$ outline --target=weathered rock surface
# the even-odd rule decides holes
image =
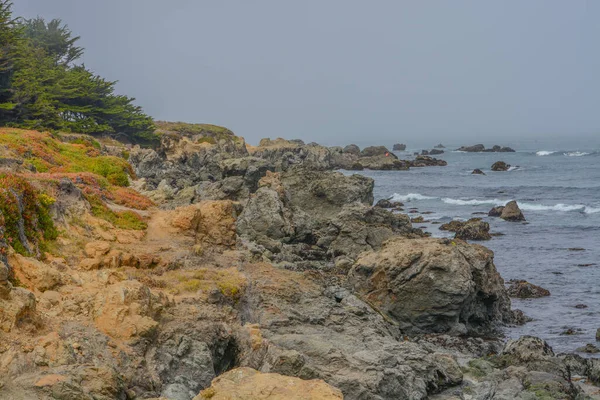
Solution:
[[[351,271],[351,279],[357,292],[363,295],[369,302],[396,321],[403,330],[416,333],[427,332],[475,333],[489,331],[496,321],[512,321],[509,301],[503,286],[503,282],[493,263],[493,253],[484,247],[446,240],[394,238],[385,243],[381,250],[362,254]]]
[[[510,164],[508,164],[502,161],[497,161],[499,162],[495,162],[491,167],[491,170],[496,172],[503,171],[508,171],[509,167],[510,169]]]
[[[487,222],[483,221],[479,218],[474,218],[469,220],[457,229],[455,237],[460,239],[467,240],[490,240],[491,236],[489,232],[490,227]]]
[[[444,160],[438,159],[431,157],[422,155],[418,155],[414,160],[410,161],[410,166],[413,167],[417,167],[438,166],[446,166],[447,162]]]
[[[330,400],[343,399],[342,392],[320,380],[304,380],[273,373],[262,373],[252,369],[241,367],[225,373],[214,380],[209,388],[202,391],[194,400],[202,400],[206,399],[219,400],[245,399],[266,400]]]
[[[516,201],[511,201],[504,206],[499,217],[507,221],[511,221],[516,222],[521,221],[525,221],[525,218]]]
[[[509,285],[508,292],[509,296],[519,298],[537,298],[551,295],[549,291],[539,286],[533,284],[524,280],[511,280]]]

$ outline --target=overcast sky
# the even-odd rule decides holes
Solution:
[[[507,144],[521,138],[538,139],[556,136],[600,138],[600,55],[598,41],[600,34],[600,1],[566,0],[440,1],[284,0],[14,0],[14,14],[28,17],[62,18],[81,39],[86,50],[84,64],[109,80],[119,80],[118,92],[132,96],[154,118],[225,125],[252,143],[263,137],[299,138],[329,144],[381,142],[476,142]]]

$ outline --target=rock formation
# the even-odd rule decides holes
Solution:
[[[510,285],[508,289],[508,293],[510,297],[521,298],[537,298],[551,295],[549,291],[541,287],[528,282],[524,280],[510,280]]]
[[[510,167],[510,165],[502,161],[497,161],[499,162],[495,162],[491,167],[491,170],[496,172],[503,171],[508,171],[508,170]]]
[[[495,144],[492,148],[486,149],[484,145],[482,144],[476,144],[478,145],[468,146],[463,146],[456,150],[458,151],[471,152],[515,152],[515,150],[509,147],[503,147],[496,145]]]
[[[506,204],[506,206],[500,206],[492,208],[489,212],[487,216],[499,217],[507,221],[517,222],[520,221],[525,221],[525,218],[516,201],[513,200]]]
[[[393,151],[405,151],[406,149],[406,145],[404,144],[394,144],[393,147]]]

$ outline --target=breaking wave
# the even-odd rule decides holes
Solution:
[[[417,193],[410,193],[406,195],[401,195],[396,193],[392,197],[392,201],[397,201],[406,202],[424,200],[440,200],[444,203],[452,205],[463,206],[476,206],[481,205],[500,206],[505,205],[512,200],[500,199],[464,199],[444,198],[428,196]],[[600,208],[581,204],[566,204],[560,203],[553,205],[547,205],[535,203],[522,202],[518,202],[519,207],[524,211],[545,211],[568,212],[581,212],[587,214],[591,214],[600,213]]]
[[[557,153],[555,152],[557,151],[550,151],[543,150],[536,152],[536,155],[539,156],[546,156]]]
[[[563,153],[563,155],[571,157],[579,157],[584,156],[592,154],[587,152],[574,151],[572,152],[567,152]]]

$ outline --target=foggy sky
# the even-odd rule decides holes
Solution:
[[[119,80],[118,92],[137,98],[137,103],[156,119],[212,123],[227,126],[253,144],[263,137],[300,138],[327,144],[390,142],[425,143],[468,143],[475,142],[509,144],[520,139],[541,139],[551,137],[600,137],[599,93],[600,54],[598,50],[600,3],[592,0],[416,1],[312,0],[296,1],[268,0],[100,0],[14,0],[14,14],[29,17],[61,18],[81,38],[86,66],[109,80]]]

